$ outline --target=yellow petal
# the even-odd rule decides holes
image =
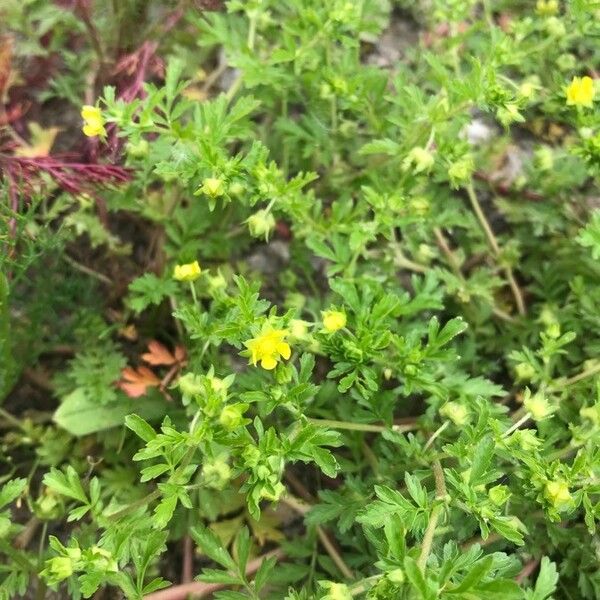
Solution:
[[[271,355],[267,355],[269,356],[264,356],[261,361],[261,366],[266,370],[271,370],[275,368],[277,364],[277,360]]]
[[[100,109],[94,106],[88,105],[84,105],[81,111],[81,115],[84,120],[97,119],[101,119],[101,113]]]
[[[291,349],[288,343],[284,342],[279,342],[276,347],[277,352],[286,360],[290,358],[291,353]]]
[[[95,137],[101,135],[105,135],[105,129],[101,126],[99,127],[96,125],[85,124],[82,129],[84,134],[89,137]]]

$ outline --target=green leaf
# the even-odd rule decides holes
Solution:
[[[268,580],[274,568],[277,563],[277,559],[275,557],[271,557],[271,558],[263,560],[255,576],[254,581],[254,585],[257,591],[260,591],[264,587]]]
[[[458,586],[447,591],[449,593],[455,594],[464,592],[472,588],[482,581],[482,580],[490,570],[493,564],[494,560],[492,556],[487,557],[478,561],[466,575]]]
[[[209,529],[200,525],[191,529],[191,534],[203,553],[216,562],[226,568],[237,573],[237,565],[225,548],[223,548],[222,544],[218,537]]]
[[[245,572],[251,546],[251,541],[247,527],[242,527],[239,532],[236,538],[236,552],[238,563],[238,571],[243,575]]]
[[[359,154],[362,155],[383,154],[393,156],[397,155],[400,150],[400,145],[396,142],[388,138],[383,139],[373,140],[363,145],[359,150]]]
[[[505,538],[518,545],[523,545],[524,541],[523,534],[519,529],[519,525],[522,526],[522,522],[514,517],[502,516],[490,518],[490,523],[493,528]]]
[[[153,526],[158,529],[163,529],[169,523],[173,516],[178,500],[178,495],[176,493],[164,496],[154,509],[153,520]]]
[[[547,557],[542,557],[540,569],[534,590],[534,594],[532,600],[546,600],[556,589],[558,581],[558,574],[555,563],[554,563]]]
[[[125,417],[125,425],[140,437],[144,442],[149,442],[156,437],[156,433],[152,427],[142,418],[136,414],[130,414]]]
[[[142,276],[134,280],[129,286],[130,295],[127,300],[128,305],[138,314],[151,305],[158,305],[167,297],[175,294],[177,290],[176,282],[170,279],[161,279],[152,273],[147,273]]]
[[[408,556],[406,556],[403,564],[405,571],[407,577],[414,590],[418,592],[418,597],[423,600],[427,600],[432,596],[424,577],[415,560]]]
[[[430,344],[436,347],[441,347],[446,345],[455,337],[459,335],[467,329],[467,324],[459,317],[452,319],[445,324],[441,331],[439,331],[439,324],[435,317],[430,321],[429,332]]]
[[[0,488],[0,509],[12,502],[21,495],[25,488],[27,483],[27,479],[19,478],[20,479],[15,479],[8,482]]]
[[[160,463],[162,464],[152,465],[143,469],[142,468],[140,481],[143,483],[156,478],[170,470],[171,467],[165,463]]]
[[[312,456],[315,462],[326,476],[333,478],[338,473],[339,466],[333,454],[327,449],[315,446],[311,450]]]
[[[15,361],[12,355],[10,339],[11,339],[10,327],[9,300],[9,290],[8,283],[4,274],[0,272],[0,404],[13,385],[16,378],[17,369]]]
[[[469,483],[472,485],[477,485],[481,483],[484,475],[490,466],[494,454],[495,444],[493,439],[490,435],[486,435],[477,445],[473,454],[473,457],[469,479]]]
[[[53,467],[49,473],[44,474],[43,482],[47,487],[59,494],[79,501],[88,505],[88,500],[85,492],[81,484],[78,474],[72,466],[68,466],[65,473]]]
[[[132,399],[122,394],[118,394],[118,400],[102,405],[97,404],[79,388],[66,396],[53,416],[54,421],[74,436],[82,436],[120,426],[124,424],[127,415],[134,412],[147,419],[154,420],[160,419],[166,413],[166,405],[160,394],[149,395],[139,399]]]
[[[215,569],[207,569],[209,568],[203,570],[201,574],[195,578],[196,580],[208,583],[215,583],[227,585],[238,585],[242,583],[239,576],[233,575],[228,571]]]

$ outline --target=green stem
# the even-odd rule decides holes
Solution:
[[[433,542],[438,521],[444,509],[444,505],[440,502],[433,507],[425,534],[422,542],[420,555],[417,564],[422,573],[424,573],[429,556],[431,552]],[[435,460],[432,466],[435,480],[436,492],[436,500],[441,501],[445,499],[446,495],[446,489],[443,471],[439,460]]]
[[[398,431],[396,432],[412,431],[418,428],[417,424],[405,424],[388,426],[383,425],[356,423],[326,419],[321,419],[309,418],[310,422],[316,425],[330,428],[355,431],[371,432]]]
[[[194,283],[195,282],[191,281],[189,283],[194,303],[197,308],[199,307],[197,295]]]
[[[516,430],[518,429],[531,418],[531,413],[527,412],[506,431],[504,433],[502,437],[507,437]]]
[[[159,498],[161,494],[160,489],[155,489],[154,491],[148,494],[142,498],[132,503],[120,510],[114,513],[107,515],[107,518],[111,520],[117,520],[122,517],[127,515],[139,508]]]
[[[432,445],[435,440],[450,424],[450,421],[445,421],[431,436],[428,440],[424,448],[425,451]]]
[[[496,237],[481,207],[472,182],[469,182],[465,187],[472,207],[478,219],[490,246],[495,257],[499,259],[501,252],[500,247]],[[522,294],[511,268],[507,265],[504,269],[508,282],[514,297],[518,312],[522,316],[526,314],[526,309]]]
[[[600,363],[598,364],[583,370],[578,374],[576,375],[561,381],[562,380],[557,381],[554,385],[548,387],[549,391],[557,391],[565,387],[567,387],[579,382],[580,381],[593,376],[600,373]]]

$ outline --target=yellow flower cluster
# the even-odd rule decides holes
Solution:
[[[101,112],[99,108],[91,105],[83,105],[81,112],[81,116],[84,120],[84,124],[82,128],[84,134],[89,137],[104,136],[106,135],[106,131],[104,127],[104,120]]]

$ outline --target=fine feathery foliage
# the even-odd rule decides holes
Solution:
[[[597,521],[600,516],[600,110],[600,4],[593,0],[483,0],[204,0],[173,2],[127,0],[5,0],[0,15],[10,35],[0,36],[0,600],[23,597],[177,599],[193,593],[225,600],[435,600],[593,600],[600,597]]]

